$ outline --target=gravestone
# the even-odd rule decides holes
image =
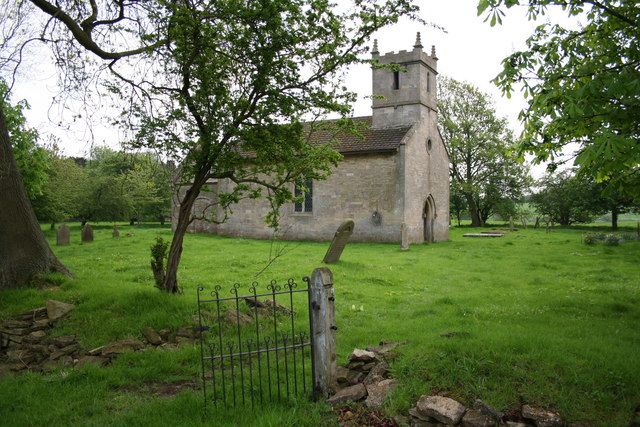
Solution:
[[[407,229],[406,224],[403,222],[401,225],[401,251],[405,251],[409,250],[409,243]]]
[[[480,233],[467,233],[463,234],[463,237],[482,238],[492,238],[503,237],[505,233],[493,232],[482,232]]]
[[[93,230],[90,224],[87,223],[82,229],[81,234],[81,238],[82,242],[92,242],[94,239]]]
[[[69,227],[65,224],[64,224],[58,229],[57,233],[57,236],[56,243],[58,246],[69,245],[70,243],[70,232]]]
[[[341,255],[353,231],[354,227],[354,222],[351,220],[347,220],[341,224],[335,233],[329,248],[326,253],[323,262],[328,264],[333,263],[339,261]]]
[[[121,237],[118,229],[117,226],[114,225],[112,233],[112,237],[115,238]]]

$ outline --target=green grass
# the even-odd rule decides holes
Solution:
[[[330,267],[334,273],[339,361],[344,362],[352,348],[375,344],[381,340],[407,341],[391,368],[400,385],[383,410],[389,414],[405,413],[420,395],[439,391],[470,405],[477,397],[501,410],[516,408],[523,402],[557,409],[571,422],[597,426],[625,426],[640,401],[638,358],[640,351],[640,277],[638,265],[640,242],[627,242],[617,247],[582,245],[583,229],[521,230],[497,239],[466,239],[461,236],[474,228],[452,228],[451,241],[432,245],[414,245],[405,253],[395,244],[348,244],[340,262]],[[174,328],[188,324],[196,309],[196,285],[202,284],[210,288],[219,283],[227,293],[235,281],[247,289],[269,258],[269,242],[190,234],[186,239],[180,274],[183,295],[167,295],[155,289],[149,266],[151,245],[157,235],[170,239],[170,229],[157,226],[121,227],[121,239],[111,239],[110,225],[94,227],[96,238],[92,244],[79,244],[79,226],[72,227],[72,245],[53,249],[75,274],[73,279],[54,278],[60,285],[47,288],[4,291],[0,293],[0,318],[41,305],[50,298],[77,303],[77,308],[55,328],[54,334],[75,334],[85,349],[129,336],[140,337],[143,327]],[[194,380],[199,374],[199,347],[188,345],[176,351],[154,350],[121,355],[112,366],[62,370],[49,374],[23,374],[0,377],[0,425],[32,425],[313,425],[337,423],[328,408],[320,403],[300,403],[292,407],[274,406],[267,410],[217,410],[203,418],[201,390],[188,390],[168,399],[148,393],[149,383]],[[265,287],[271,279],[301,278],[320,265],[327,243],[289,243],[290,252],[276,260],[257,280]],[[53,245],[54,233],[46,230]]]

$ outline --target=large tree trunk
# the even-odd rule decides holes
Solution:
[[[619,212],[617,208],[613,208],[611,212],[612,216],[612,231],[617,231],[618,229],[618,220]]]
[[[193,184],[186,192],[180,203],[178,215],[178,219],[169,251],[166,274],[164,284],[165,291],[175,293],[179,291],[177,276],[177,272],[180,261],[183,248],[183,240],[191,220],[192,209],[195,202],[206,179],[202,177],[196,177]]]
[[[69,270],[57,259],[51,250],[41,230],[33,209],[27,195],[13,154],[3,109],[0,104],[0,289],[20,287],[27,285],[34,278],[50,272],[60,272],[66,274],[70,274]]]
[[[471,225],[475,227],[479,227],[483,226],[483,223],[479,208],[478,208],[477,204],[472,195],[464,194],[467,201],[468,206],[471,219]]]

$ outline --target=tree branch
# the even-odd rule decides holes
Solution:
[[[102,59],[107,60],[121,59],[121,58],[133,56],[150,51],[164,44],[163,40],[147,46],[143,46],[136,49],[112,52],[103,50],[92,38],[90,33],[91,27],[87,24],[88,32],[68,14],[59,7],[52,4],[45,0],[29,0],[37,7],[44,12],[63,23],[69,30],[72,34],[75,40],[83,47],[96,55]]]

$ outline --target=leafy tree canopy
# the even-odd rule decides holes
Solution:
[[[30,108],[26,100],[22,100],[13,105],[8,101],[8,89],[6,83],[0,78],[0,96],[13,151],[27,194],[31,199],[42,194],[47,182],[50,163],[50,159],[45,148],[37,145],[38,139],[38,132],[34,129],[27,126],[24,111]]]
[[[549,222],[557,223],[561,225],[566,226],[576,223],[584,223],[592,221],[593,217],[602,212],[602,205],[598,202],[600,193],[592,179],[581,175],[576,175],[570,170],[547,173],[538,183],[541,189],[531,196],[531,201],[539,214],[545,216]]]
[[[61,222],[68,219],[77,217],[79,212],[79,206],[85,195],[81,191],[86,180],[86,173],[84,169],[76,163],[73,159],[62,156],[55,146],[48,151],[50,162],[48,174],[48,179],[42,190],[41,194],[31,197],[31,201],[38,220],[54,223]]]
[[[83,221],[163,221],[170,213],[171,187],[171,174],[174,169],[149,152],[130,153],[103,147],[97,147],[92,150],[90,158],[81,162],[62,156],[55,148],[49,151],[51,162],[49,177],[42,194],[31,200],[39,221],[59,222],[74,218]]]
[[[515,141],[505,119],[497,117],[494,107],[489,97],[471,84],[441,77],[438,89],[438,103],[441,132],[449,150],[450,170],[452,181],[452,201],[456,202],[454,212],[459,212],[463,205],[459,199],[464,197],[474,226],[483,225],[491,215],[495,213],[507,218],[515,213],[515,204],[522,196],[529,183],[528,171],[517,158],[515,151]]]
[[[155,221],[169,214],[171,193],[171,170],[158,157],[146,152],[142,153],[129,153],[101,147],[93,149],[91,156],[84,169],[84,176],[78,190],[80,197],[78,201],[78,216],[82,221],[97,220],[105,220],[109,221],[120,220],[141,221],[145,219]]]
[[[184,189],[180,197],[175,233],[169,252],[165,289],[177,292],[177,269],[182,251],[183,236],[193,218],[192,208],[206,181],[224,179],[233,182],[228,191],[220,194],[212,221],[223,221],[232,204],[243,198],[264,197],[273,205],[265,221],[272,225],[277,224],[279,206],[294,199],[292,183],[302,176],[311,179],[325,179],[341,156],[328,145],[318,146],[309,143],[302,123],[331,115],[349,116],[354,95],[344,87],[343,80],[347,65],[364,61],[370,36],[378,29],[395,22],[402,16],[419,19],[413,0],[355,0],[340,3],[323,0],[240,1],[236,0],[171,1],[161,0],[134,2],[98,0],[87,2],[72,0],[28,0],[29,4],[47,16],[41,22],[56,22],[43,28],[39,39],[48,43],[64,76],[62,82],[72,90],[85,86],[99,75],[115,104],[125,100],[119,121],[125,129],[133,130],[132,145],[160,150],[180,164],[179,172]]]
[[[587,1],[569,0],[479,0],[477,13],[485,15],[492,25],[501,22],[506,9],[516,6],[527,6],[531,20],[547,13],[550,7],[560,7],[571,16],[578,16],[586,23],[575,29],[545,23],[538,26],[527,42],[527,50],[515,52],[503,60],[503,71],[496,77],[495,82],[508,95],[520,84],[528,101],[528,108],[520,114],[525,126],[522,150],[533,153],[538,161],[555,161],[559,153],[576,144],[578,148],[575,160],[581,171],[595,177],[599,181],[606,181],[623,193],[640,196],[640,43],[640,4],[634,0],[595,0]]]

